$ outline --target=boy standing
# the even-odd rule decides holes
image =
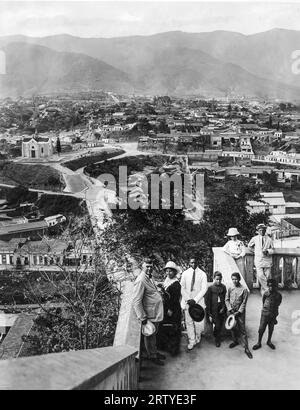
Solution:
[[[226,307],[225,303],[226,291],[226,287],[222,283],[222,273],[217,271],[214,274],[214,281],[213,285],[209,287],[205,297],[206,303],[206,308],[208,319],[214,326],[214,334],[216,347],[221,347],[221,334],[224,321],[225,317]]]
[[[229,347],[232,348],[236,347],[239,344],[238,339],[239,335],[241,337],[245,350],[245,354],[251,359],[253,358],[248,345],[248,340],[245,323],[246,315],[246,306],[248,298],[248,290],[240,284],[241,278],[240,273],[236,272],[231,275],[233,287],[228,288],[225,301],[227,309],[229,315],[234,314],[236,321],[236,325],[231,331],[232,336],[233,340]]]
[[[258,332],[259,336],[257,344],[253,346],[253,350],[257,350],[261,348],[262,337],[268,325],[268,335],[267,344],[271,349],[275,350],[275,345],[271,342],[272,334],[273,336],[274,327],[277,323],[276,319],[279,313],[278,309],[282,301],[282,295],[278,292],[276,282],[274,279],[268,279],[267,284],[268,290],[264,293],[263,298],[263,308],[262,308],[260,324]]]

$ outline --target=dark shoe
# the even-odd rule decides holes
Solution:
[[[161,360],[166,360],[166,356],[158,352],[157,354],[157,358]]]
[[[239,343],[237,342],[232,342],[229,346],[230,350],[231,349],[239,345]]]
[[[257,350],[261,348],[262,347],[261,343],[258,343],[253,346],[253,350]]]
[[[248,357],[249,359],[253,359],[253,356],[249,349],[245,349],[245,353]]]
[[[271,342],[267,342],[267,345],[273,350],[277,349],[276,348],[275,345]]]
[[[157,358],[151,358],[150,361],[155,364],[160,366],[164,366],[164,362],[161,360]]]
[[[220,341],[216,341],[215,344],[218,349],[221,345]]]

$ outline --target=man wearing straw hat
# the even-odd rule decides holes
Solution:
[[[207,291],[207,276],[205,272],[200,269],[197,265],[196,258],[190,258],[190,268],[183,272],[181,282],[181,291],[182,297],[181,306],[184,311],[187,331],[188,339],[188,350],[192,350],[196,344],[199,344],[201,340],[201,334],[204,329],[204,321],[198,322],[193,320],[190,315],[189,311],[189,307],[198,304],[205,309],[205,304],[204,297]]]
[[[252,251],[254,248],[254,264],[255,264],[258,281],[261,287],[261,294],[263,295],[267,290],[267,280],[271,277],[272,257],[270,252],[274,247],[272,238],[268,235],[266,235],[267,227],[263,224],[259,224],[256,229],[258,234],[251,239],[248,246]]]

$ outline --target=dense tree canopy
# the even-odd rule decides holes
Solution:
[[[214,187],[215,192],[207,197],[208,208],[205,212],[203,219],[198,225],[186,220],[183,210],[152,210],[142,209],[134,210],[130,209],[114,211],[114,220],[108,227],[103,236],[103,242],[107,252],[115,255],[116,259],[121,259],[130,254],[135,256],[139,260],[146,256],[153,256],[160,267],[169,259],[174,260],[182,266],[186,266],[190,257],[195,254],[204,268],[211,276],[212,272],[212,247],[225,245],[226,239],[226,233],[230,227],[237,227],[241,234],[242,239],[247,242],[255,233],[257,223],[267,222],[268,216],[262,213],[251,215],[247,208],[247,200],[252,199],[259,199],[258,187],[250,179],[242,178],[239,184],[229,179],[224,186]]]

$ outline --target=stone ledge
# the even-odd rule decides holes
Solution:
[[[104,381],[115,373],[117,379],[118,371],[128,360],[134,360],[138,351],[129,346],[121,346],[117,347],[109,347],[97,349],[85,350],[62,353],[55,353],[46,355],[0,361],[0,390],[90,390],[95,389]]]
[[[122,299],[117,326],[115,334],[114,345],[115,347],[124,345],[131,346],[140,352],[141,332],[141,324],[136,315],[133,308],[133,295],[134,283],[129,281],[125,283],[125,284],[122,296]],[[137,358],[139,358],[139,354],[138,352]]]

